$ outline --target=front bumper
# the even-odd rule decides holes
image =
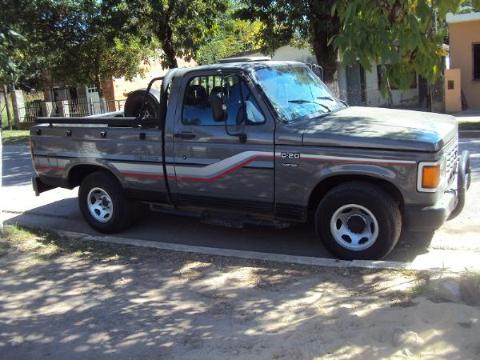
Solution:
[[[416,231],[432,231],[442,226],[445,221],[453,219],[461,213],[465,204],[466,194],[471,182],[471,178],[470,155],[468,151],[463,151],[460,157],[457,169],[457,182],[456,187],[446,191],[444,195],[435,205],[426,207],[416,206],[405,206],[404,213],[404,219],[409,230]]]

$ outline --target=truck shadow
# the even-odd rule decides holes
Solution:
[[[179,244],[229,249],[301,256],[324,257],[332,257],[324,247],[318,238],[311,224],[303,224],[293,225],[284,229],[277,229],[269,226],[247,225],[241,229],[208,224],[195,217],[189,217],[165,213],[151,212],[131,228],[115,236]],[[89,227],[81,216],[75,197],[53,202],[43,206],[37,207],[9,219],[4,223],[31,227],[78,232],[93,235],[102,235]],[[384,260],[399,261],[412,261],[420,254],[428,251],[423,244],[429,244],[432,238],[432,233],[408,233],[403,233],[396,249]]]

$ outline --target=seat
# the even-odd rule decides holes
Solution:
[[[202,85],[190,85],[187,89],[185,101],[185,105],[196,106],[207,106],[209,105],[208,101],[208,97],[207,93],[205,89]]]

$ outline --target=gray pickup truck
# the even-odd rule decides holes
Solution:
[[[98,231],[108,233],[121,231],[132,224],[144,208],[197,213],[206,219],[244,223],[266,221],[281,224],[313,222],[319,238],[332,253],[343,259],[376,259],[384,257],[394,248],[403,229],[431,232],[461,212],[470,182],[469,153],[458,154],[458,128],[456,120],[451,116],[422,112],[363,107],[350,107],[333,96],[321,79],[307,65],[297,62],[255,61],[246,60],[170,70],[161,80],[160,90],[156,96],[150,90],[153,80],[142,96],[127,102],[136,102],[137,114],[76,118],[39,118],[31,131],[31,151],[36,174],[32,181],[36,194],[58,187],[69,188],[79,187],[79,207],[87,222]]]

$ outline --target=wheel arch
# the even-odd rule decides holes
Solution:
[[[78,163],[73,165],[68,169],[67,176],[67,180],[70,187],[73,188],[80,185],[84,178],[89,175],[97,171],[102,171],[111,175],[121,184],[122,183],[117,174],[113,170],[106,166],[100,164],[82,163]]]
[[[403,215],[404,198],[400,190],[391,182],[382,178],[369,175],[345,174],[340,175],[335,175],[322,179],[313,189],[310,194],[308,204],[308,217],[311,219],[316,210],[318,205],[322,199],[330,190],[339,185],[345,183],[355,181],[367,182],[368,183],[377,186],[392,196],[399,205],[400,210]]]

